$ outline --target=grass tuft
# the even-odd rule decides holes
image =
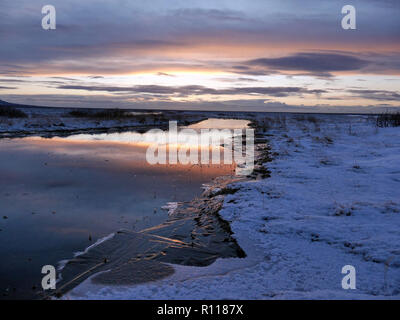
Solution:
[[[396,112],[398,113],[383,113],[379,115],[378,116],[376,120],[376,126],[379,127],[396,127],[400,126],[400,112]]]

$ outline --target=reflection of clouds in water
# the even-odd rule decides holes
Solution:
[[[231,119],[223,119],[211,118],[188,126],[188,128],[197,129],[246,129],[250,123],[251,122],[247,120]]]
[[[106,141],[111,142],[130,143],[134,143],[132,144],[138,143],[145,142],[144,135],[136,132],[125,132],[121,133],[112,133],[90,134],[82,134],[74,135],[64,138],[56,138],[59,139],[69,141]]]
[[[135,132],[116,133],[90,134],[82,134],[70,136],[66,138],[56,138],[62,140],[74,142],[75,141],[87,142],[91,141],[102,142],[108,142],[132,144],[139,146],[147,146],[155,144],[167,144],[172,145],[172,143],[168,143],[169,135],[169,131],[163,131],[159,129],[154,129],[142,134]],[[213,131],[205,132],[200,132],[193,129],[184,129],[182,130],[178,130],[176,140],[178,145],[208,145],[208,141],[211,141],[215,134]],[[229,138],[232,136],[228,132],[220,131],[221,138]],[[202,135],[203,139],[199,139],[200,134]]]
[[[91,140],[80,137],[76,139],[72,137],[64,138],[56,137],[49,139],[38,137],[31,137],[20,139],[14,139],[15,144],[13,146],[15,149],[33,152],[47,152],[50,154],[48,155],[55,154],[66,156],[97,158],[105,158],[125,160],[131,160],[134,158],[138,160],[144,159],[145,150],[143,145],[109,141],[107,140]]]
[[[106,165],[106,169],[123,167],[148,169],[146,154],[150,147],[163,148],[164,152],[171,153],[186,154],[190,152],[197,153],[199,158],[201,150],[201,157],[210,157],[207,150],[214,155],[214,151],[218,152],[230,152],[234,136],[241,134],[243,128],[248,128],[249,120],[223,119],[210,118],[189,126],[178,128],[176,121],[170,122],[169,130],[152,129],[144,133],[134,132],[135,131],[91,134],[86,133],[73,135],[66,137],[55,137],[51,138],[31,137],[20,139],[15,139],[20,148],[36,152],[49,152],[49,154],[75,157],[80,159],[72,159],[65,158],[69,165],[75,167],[79,166],[85,167],[89,164],[88,160],[96,160],[89,165],[103,167],[106,162],[113,160],[113,166]],[[174,166],[174,170],[180,171],[185,169],[178,164]],[[221,164],[230,166],[232,161]],[[214,163],[218,165],[219,161]]]
[[[248,128],[249,121],[245,120],[225,119],[208,119],[175,131],[175,127],[170,125],[170,131],[165,131],[158,129],[152,129],[147,132],[142,134],[137,132],[108,133],[92,134],[80,134],[74,135],[64,138],[54,138],[51,140],[58,139],[69,141],[95,141],[100,142],[102,141],[109,142],[133,144],[139,146],[145,146],[157,144],[166,144],[180,146],[197,146],[202,147],[211,145],[214,146],[219,146],[219,141],[215,139],[217,135],[220,140],[224,140],[231,139],[233,134],[231,130]],[[173,142],[170,137],[176,132],[177,136],[173,136]]]
[[[32,155],[37,154],[47,155],[50,159],[44,160],[43,165],[47,160],[52,167],[68,166],[71,168],[100,168],[107,171],[116,171],[134,169],[139,169],[144,172],[158,171],[171,172],[185,172],[189,170],[191,176],[210,174],[213,175],[230,174],[233,165],[229,163],[224,163],[208,165],[206,172],[202,172],[201,169],[185,164],[164,165],[160,164],[150,165],[146,158],[146,150],[152,144],[136,143],[130,143],[117,141],[117,137],[121,135],[125,137],[133,136],[138,137],[143,135],[136,132],[128,132],[121,134],[99,134],[98,136],[105,138],[111,136],[114,141],[102,140],[84,140],[92,135],[86,134],[71,136],[66,138],[62,137],[47,138],[35,137],[18,138],[10,140],[8,151],[13,151],[28,152]],[[171,148],[176,148],[177,152],[193,147],[190,143],[190,139],[194,139],[195,136],[187,134],[181,139],[182,143],[170,144],[165,148],[168,153]],[[198,146],[199,150],[207,149],[212,150],[219,150],[223,152],[224,148],[220,146],[220,141],[218,141],[212,146],[201,147],[195,144],[194,149]],[[149,134],[153,138],[157,135]]]

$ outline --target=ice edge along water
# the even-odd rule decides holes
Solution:
[[[73,258],[75,258],[82,255],[86,253],[91,249],[99,245],[105,241],[112,239],[115,235],[115,232],[112,233],[106,236],[99,238],[96,242],[89,246],[83,251],[78,251],[73,253]],[[61,273],[65,266],[72,258],[70,259],[65,259],[58,262],[57,266],[57,270],[59,273],[59,277],[58,281],[62,279],[62,273]]]

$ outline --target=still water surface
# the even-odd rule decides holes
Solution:
[[[40,290],[41,274],[42,266],[48,264],[56,266],[59,261],[71,258],[75,252],[81,251],[102,238],[120,229],[139,230],[164,222],[168,217],[168,213],[161,209],[167,202],[188,201],[201,193],[202,184],[209,182],[215,177],[233,173],[234,169],[232,165],[197,166],[189,165],[149,165],[145,160],[146,146],[137,141],[138,134],[134,132],[86,135],[47,139],[36,137],[0,140],[0,291],[2,299],[17,298],[30,298],[33,291]]]

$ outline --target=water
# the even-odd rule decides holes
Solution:
[[[139,230],[164,222],[168,217],[168,213],[160,208],[169,202],[180,201],[188,201],[200,194],[202,184],[209,182],[215,177],[232,173],[235,168],[231,165],[198,166],[188,165],[149,165],[145,160],[146,145],[142,143],[134,131],[122,134],[80,135],[63,138],[42,139],[38,137],[0,140],[0,293],[3,299],[30,298],[40,287],[42,266],[48,264],[56,266],[59,261],[71,258],[75,252],[82,251],[97,240],[120,229]]]

